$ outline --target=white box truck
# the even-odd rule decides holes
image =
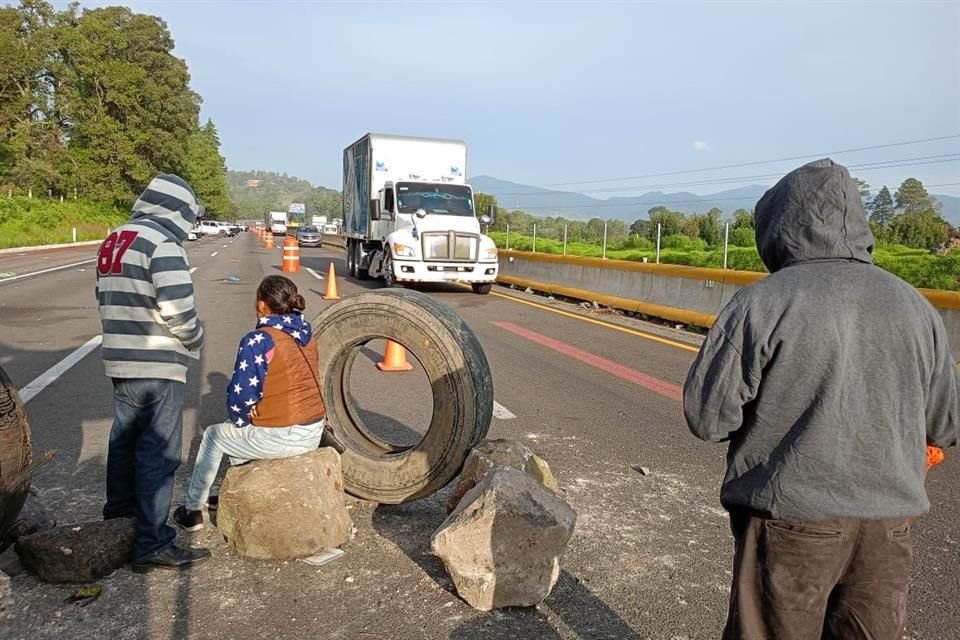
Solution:
[[[468,282],[476,293],[489,294],[498,272],[497,249],[492,239],[481,233],[480,222],[493,222],[486,214],[478,219],[471,188],[466,182],[466,145],[463,141],[374,134],[367,134],[344,150],[343,183],[344,228],[349,276],[361,279],[368,277],[383,278],[388,286],[404,282]]]
[[[285,235],[287,232],[287,213],[280,211],[269,211],[265,217],[265,222],[267,227],[273,235]]]

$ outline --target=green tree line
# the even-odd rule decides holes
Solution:
[[[83,199],[128,207],[155,174],[162,172],[176,173],[191,182],[210,216],[225,217],[233,214],[225,183],[226,168],[214,122],[199,123],[200,96],[190,88],[187,63],[173,55],[174,41],[163,19],[135,12],[123,6],[80,10],[76,2],[60,11],[44,0],[22,0],[18,6],[0,6],[0,189],[6,193]]]
[[[496,197],[478,192],[476,199],[478,213],[487,213],[492,206],[498,212],[490,231],[532,235],[536,224],[537,238],[562,240],[565,228],[568,243],[598,244],[603,241],[605,224],[608,249],[648,249],[655,246],[658,224],[660,228],[661,248],[700,251],[724,246],[724,225],[730,224],[729,244],[736,247],[755,247],[753,211],[738,209],[728,218],[724,218],[722,210],[714,208],[704,213],[689,214],[658,205],[648,210],[648,218],[638,219],[628,226],[624,221],[615,219],[605,220],[595,217],[585,221],[556,217],[535,217],[523,211],[497,208]],[[934,251],[946,246],[951,238],[959,235],[940,215],[941,204],[929,194],[917,178],[907,178],[892,196],[886,185],[871,199],[869,185],[861,180],[856,180],[878,245],[901,245],[908,248]]]

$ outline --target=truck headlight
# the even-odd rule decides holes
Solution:
[[[395,256],[402,257],[407,257],[412,258],[416,256],[415,248],[399,243],[392,243],[393,251]]]
[[[486,248],[485,254],[487,259],[496,259],[498,256],[498,248],[494,246]]]

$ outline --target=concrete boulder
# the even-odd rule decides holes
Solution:
[[[535,606],[547,597],[556,583],[560,572],[560,559],[574,530],[576,513],[564,500],[525,472],[513,468],[499,467],[491,471],[465,495],[457,507],[434,534],[431,543],[432,550],[443,562],[461,597],[474,608],[485,611],[510,606]]]
[[[551,491],[559,493],[559,486],[547,463],[536,455],[524,444],[504,439],[484,440],[471,451],[465,462],[457,483],[447,503],[447,513],[453,512],[465,494],[471,489],[492,469],[499,466],[513,468],[527,473]]]
[[[47,529],[19,538],[15,545],[15,549],[25,567],[37,574],[43,581],[53,583],[82,583],[95,581],[111,573],[129,562],[136,536],[134,520],[129,517],[68,525]]]
[[[314,555],[321,550],[339,546],[349,540],[352,530],[352,522],[344,504],[343,487],[339,454],[333,448],[320,448],[308,453],[289,458],[256,461],[228,470],[219,493],[218,528],[239,555],[259,559],[292,559]]]

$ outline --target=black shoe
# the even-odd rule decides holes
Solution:
[[[181,570],[210,559],[211,555],[209,550],[201,548],[183,548],[172,545],[147,559],[132,563],[132,570],[137,573],[146,573],[155,569],[176,570]]]
[[[172,518],[175,523],[187,532],[194,532],[203,529],[203,516],[201,510],[194,511],[188,510],[182,505],[174,511]]]
[[[209,495],[207,501],[207,506],[208,510],[218,510],[218,495]]]

